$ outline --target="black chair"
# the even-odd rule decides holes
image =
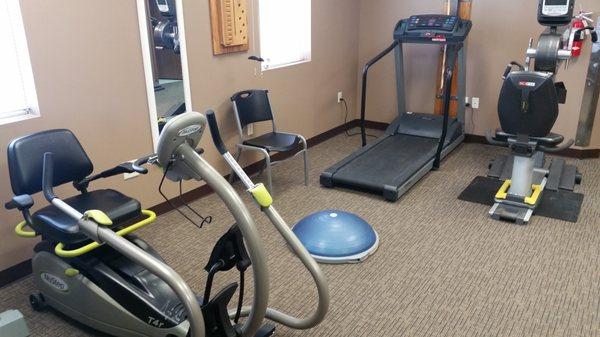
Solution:
[[[261,152],[265,158],[269,189],[272,193],[272,181],[271,166],[281,162],[277,161],[271,162],[270,153],[275,152],[288,152],[296,150],[300,145],[304,148],[293,155],[294,157],[302,153],[304,158],[304,175],[305,185],[308,185],[308,168],[307,145],[306,139],[302,135],[282,132],[276,130],[274,118],[268,96],[268,90],[246,90],[234,94],[231,98],[236,116],[238,129],[240,137],[240,141],[237,145],[237,151],[236,160],[239,160],[241,154],[244,149]],[[265,121],[272,121],[272,132],[253,138],[248,139],[244,134],[244,129],[249,125]],[[234,176],[234,171],[230,176],[230,182]]]
[[[92,163],[79,142],[71,131],[63,129],[40,132],[13,140],[8,147],[8,162],[11,185],[15,197],[5,205],[8,209],[17,208],[22,211],[28,226],[40,234],[44,240],[54,243],[61,242],[68,246],[78,246],[91,240],[85,235],[77,231],[77,221],[70,217],[53,205],[46,206],[30,215],[29,210],[33,205],[33,201],[30,196],[42,190],[43,163],[44,153],[49,152],[53,153],[54,163],[54,171],[53,186],[58,186],[67,183],[71,183],[82,193],[63,200],[81,213],[94,209],[103,211],[113,222],[112,230],[118,230],[141,216],[141,206],[139,202],[114,190],[107,189],[88,191],[88,185],[94,180],[124,173],[135,173],[131,163],[121,164],[111,169],[92,176],[93,168]]]

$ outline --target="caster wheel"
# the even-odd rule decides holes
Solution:
[[[31,306],[34,311],[43,311],[45,308],[45,301],[43,295],[40,293],[34,293],[29,296],[29,302]]]

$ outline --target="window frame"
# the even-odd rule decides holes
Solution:
[[[27,107],[22,109],[10,111],[0,111],[0,125],[13,123],[33,118],[40,116],[37,93],[29,49],[20,2],[17,0],[6,0],[6,4],[9,17],[12,17],[9,21],[12,31],[12,35],[15,41],[16,52],[18,59],[20,73],[22,77],[23,91],[26,101]]]
[[[307,2],[308,22],[306,23],[308,30],[308,35],[306,38],[306,55],[301,59],[275,65],[271,65],[266,61],[266,57],[263,53],[263,38],[261,26],[261,0],[255,0],[258,5],[258,9],[256,13],[256,30],[257,28],[260,43],[259,44],[260,55],[265,59],[265,62],[262,62],[260,68],[262,72],[289,67],[311,62],[312,60],[312,0],[301,0]]]

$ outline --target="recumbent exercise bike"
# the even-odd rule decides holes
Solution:
[[[582,177],[575,166],[566,164],[564,159],[554,159],[547,168],[545,164],[545,152],[556,153],[569,148],[574,144],[573,140],[564,141],[564,136],[551,132],[559,113],[559,104],[565,104],[567,92],[564,83],[554,81],[561,62],[570,60],[571,50],[564,49],[562,35],[557,28],[568,25],[572,19],[574,0],[564,0],[559,3],[548,4],[546,0],[540,0],[538,14],[538,22],[542,25],[550,27],[539,37],[537,48],[532,48],[533,38],[530,41],[524,66],[514,61],[508,65],[503,76],[503,85],[499,96],[498,113],[501,126],[492,137],[489,131],[485,134],[488,142],[495,145],[506,146],[511,149],[511,156],[502,156],[492,160],[488,176],[505,181],[494,197],[495,202],[489,213],[494,219],[514,222],[518,224],[526,224],[540,203],[544,190],[560,190],[573,191],[576,184],[580,184]],[[590,30],[593,42],[597,41],[597,33],[589,27],[575,31],[575,39],[582,39],[585,30]],[[531,70],[532,59],[536,61]]]

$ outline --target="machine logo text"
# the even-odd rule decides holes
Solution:
[[[43,272],[42,274],[41,272],[41,278],[44,282],[48,284],[54,288],[62,292],[65,292],[69,290],[69,288],[66,282],[60,278],[52,274],[47,273]]]
[[[202,126],[200,125],[192,125],[178,131],[178,135],[181,137],[184,137],[193,134],[202,130]]]

